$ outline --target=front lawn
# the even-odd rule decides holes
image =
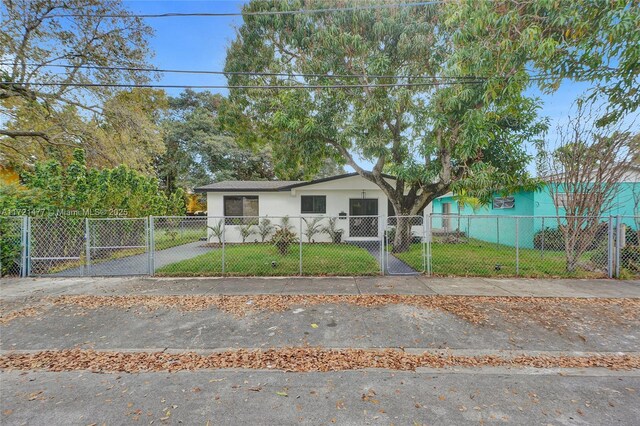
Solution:
[[[432,242],[431,247],[433,275],[448,276],[473,276],[502,277],[516,276],[516,251],[514,247],[507,246],[471,239],[464,243],[452,243]],[[566,271],[565,253],[561,251],[546,251],[542,253],[538,250],[520,248],[519,253],[519,276],[528,277],[567,277],[590,278],[606,277],[606,272],[579,268],[575,273],[571,274]],[[413,244],[408,252],[393,254],[417,270],[422,270],[423,261],[421,244]],[[585,267],[589,262],[589,252],[583,255]]]
[[[284,256],[280,255],[274,246],[270,244],[248,243],[246,244],[230,244],[225,247],[224,257],[225,265],[225,275],[240,276],[286,276],[299,274],[299,247],[297,243],[290,247],[288,254]],[[379,263],[367,250],[348,244],[303,243],[302,247],[303,275],[376,275],[380,273]],[[219,247],[209,252],[196,257],[164,266],[156,271],[156,275],[165,276],[209,276],[222,275],[222,251]]]

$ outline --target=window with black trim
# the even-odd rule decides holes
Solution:
[[[301,213],[305,213],[326,214],[326,195],[301,195]]]
[[[493,209],[511,209],[515,208],[515,199],[512,195],[508,197],[497,197],[493,198]]]
[[[240,224],[257,223],[258,218],[254,217],[259,215],[259,207],[258,196],[224,196],[223,200],[224,206],[225,224],[230,225]],[[244,219],[241,217],[248,217],[253,216],[252,218]]]

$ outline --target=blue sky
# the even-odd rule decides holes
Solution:
[[[224,66],[226,49],[235,37],[235,29],[243,23],[241,17],[174,17],[149,19],[145,21],[155,29],[155,37],[150,41],[155,54],[152,63],[159,68],[222,70]],[[132,12],[143,13],[190,12],[240,12],[243,1],[150,1],[136,0],[124,2]],[[530,94],[541,97],[543,105],[539,115],[550,118],[550,131],[547,137],[553,141],[555,127],[566,120],[572,109],[572,105],[576,98],[587,90],[589,85],[585,83],[566,82],[553,95],[544,95],[535,88],[530,89]],[[224,76],[207,75],[163,74],[158,83],[166,84],[223,85],[227,83]],[[167,89],[170,94],[177,95],[182,89]],[[226,90],[213,90],[221,93],[226,94]],[[529,170],[534,173],[534,167],[532,163]]]

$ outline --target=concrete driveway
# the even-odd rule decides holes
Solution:
[[[88,270],[82,267],[68,269],[55,274],[52,276],[61,277],[68,277],[88,275],[91,276],[107,276],[146,275],[150,273],[149,258],[148,252],[142,254],[134,255],[106,261],[94,262],[90,264]],[[192,258],[208,252],[215,248],[205,246],[205,242],[199,241],[189,243],[154,252],[154,264],[156,269],[160,268],[169,264]]]

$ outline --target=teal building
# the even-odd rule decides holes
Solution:
[[[517,233],[519,246],[523,248],[533,248],[534,237],[540,230],[559,228],[558,215],[564,215],[564,209],[556,207],[556,201],[562,206],[562,199],[554,200],[547,187],[536,191],[523,191],[506,196],[496,195],[489,205],[476,206],[460,203],[452,192],[434,200],[432,207],[431,225],[435,234],[440,233],[462,232],[472,238],[511,246],[515,245]],[[625,225],[635,230],[640,222],[640,182],[620,182],[611,208],[602,214],[602,221],[608,221],[609,216],[620,216]],[[557,194],[561,198],[565,194]]]

